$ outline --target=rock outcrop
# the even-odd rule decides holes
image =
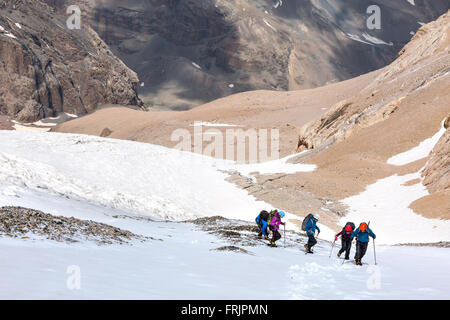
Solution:
[[[352,194],[359,192],[369,184],[385,177],[422,171],[423,180],[417,179],[410,183],[423,183],[431,194],[413,202],[410,207],[416,212],[430,218],[450,219],[450,157],[450,133],[449,129],[450,95],[450,15],[450,11],[435,21],[421,27],[410,43],[401,50],[396,61],[381,70],[375,79],[358,94],[336,104],[319,120],[311,122],[300,129],[298,150],[315,149],[308,161],[315,163],[319,168],[315,173],[314,179],[320,182],[320,187],[329,187],[326,183],[334,176],[341,187],[348,178],[348,189],[355,186],[359,188],[346,193],[346,197]],[[387,160],[396,155],[413,149],[432,136],[441,128],[443,120],[447,129],[427,158],[413,159],[401,165],[389,164]],[[320,175],[327,176],[325,181],[319,180]]]
[[[450,57],[449,53],[450,37],[450,10],[436,21],[421,27],[411,41],[398,53],[399,57],[391,64],[383,69],[376,79],[358,94],[351,98],[340,102],[335,105],[319,120],[310,123],[301,128],[299,140],[299,150],[317,148],[344,140],[362,129],[376,124],[389,118],[407,98],[421,91],[426,92],[431,84],[439,83],[444,84],[450,83],[449,75],[450,69]],[[440,96],[445,97],[449,92],[437,92]]]
[[[434,193],[446,190],[450,192],[450,113],[444,124],[446,131],[434,148],[432,152],[425,168],[421,174],[424,178],[423,183],[427,187],[430,192]]]
[[[115,56],[99,36],[86,24],[79,30],[69,30],[66,24],[67,17],[55,13],[51,7],[39,1],[31,0],[5,0],[0,5],[0,113],[24,122],[36,121],[42,118],[55,116],[60,112],[82,115],[95,110],[99,104],[109,103],[139,106],[143,104],[137,96],[137,85],[139,81],[137,75]]]
[[[71,217],[55,216],[36,210],[20,207],[2,207],[0,210],[0,235],[16,238],[18,237],[25,239],[35,236],[51,240],[70,243],[82,241],[92,241],[100,245],[117,243],[122,244],[129,243],[133,240],[145,241],[152,238],[137,235],[129,231],[120,229],[109,225],[92,221],[81,220]]]
[[[296,90],[316,87],[351,78],[383,67],[394,60],[398,51],[408,42],[421,23],[432,21],[448,10],[448,0],[416,0],[414,5],[407,1],[377,1],[380,11],[382,24],[380,29],[368,30],[367,21],[371,15],[366,10],[375,3],[370,0],[251,0],[159,0],[155,1],[141,0],[78,0],[84,19],[97,31],[100,36],[123,61],[138,74],[142,82],[139,91],[143,99],[156,106],[166,106],[176,109],[187,109],[235,93],[259,89],[276,90]],[[68,0],[43,0],[62,12],[73,2]]]

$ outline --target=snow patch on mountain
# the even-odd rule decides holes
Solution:
[[[193,62],[192,61],[192,65],[196,68],[201,70],[202,69],[197,63]]]
[[[281,0],[274,0],[276,1],[274,5],[272,6],[275,8],[281,7],[283,5],[283,1]]]
[[[349,33],[344,34],[349,38],[355,41],[356,41],[370,45],[386,45],[391,46],[395,45],[391,42],[388,43],[380,39],[365,33],[362,34],[362,38],[358,35],[353,34]]]
[[[416,214],[409,207],[412,202],[429,194],[425,186],[420,182],[410,186],[405,185],[406,182],[417,179],[421,180],[420,170],[419,172],[402,176],[395,175],[379,180],[375,183],[367,187],[365,191],[357,195],[341,200],[344,204],[348,205],[350,209],[347,215],[340,220],[343,226],[347,221],[362,222],[370,222],[370,226],[377,235],[377,242],[385,244],[410,243],[450,241],[450,221],[437,219],[429,219]]]
[[[264,23],[274,31],[277,32],[277,29],[275,28],[268,22],[264,19],[263,18]]]
[[[442,122],[440,130],[436,134],[429,138],[423,141],[417,146],[405,152],[393,156],[387,160],[388,164],[399,166],[405,165],[427,157],[433,149],[446,130],[444,127],[444,122]]]
[[[373,45],[372,43],[362,40],[358,35],[350,34],[352,33],[347,33],[346,36],[355,41],[361,42],[366,44]]]
[[[388,43],[382,40],[370,35],[366,33],[363,33],[363,37],[368,41],[369,41],[374,44],[383,45],[393,46],[393,44],[392,42]]]
[[[311,172],[315,170],[317,166],[313,164],[299,164],[287,163],[290,159],[298,156],[299,154],[297,153],[284,158],[265,162],[252,164],[237,164],[230,166],[244,176],[251,178],[255,181],[255,177],[251,174],[257,172],[260,174],[292,174],[298,172]]]

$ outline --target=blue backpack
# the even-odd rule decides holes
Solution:
[[[306,227],[308,223],[310,220],[311,219],[313,218],[313,214],[308,214],[305,218],[302,223],[301,229],[304,231],[306,231]]]

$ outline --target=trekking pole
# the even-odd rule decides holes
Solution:
[[[331,258],[332,253],[336,240],[334,240],[332,246],[329,258]]]
[[[284,226],[284,247],[286,247],[286,246],[285,243],[286,245],[286,241],[285,228],[286,224],[282,225]]]
[[[375,239],[373,239],[374,256],[375,264],[376,266],[377,264],[376,256],[375,243]]]
[[[374,256],[375,265],[377,265],[376,256],[375,243],[375,239],[372,238],[373,240]],[[369,220],[368,224],[368,228],[369,228],[370,222]]]

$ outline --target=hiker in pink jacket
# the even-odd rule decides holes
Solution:
[[[280,224],[285,225],[285,222],[282,222],[281,219],[282,218],[286,215],[285,214],[283,211],[278,211],[280,212],[276,212],[270,223],[269,228],[272,232],[273,236],[271,240],[270,244],[272,247],[276,247],[276,246],[275,242],[281,238],[281,235],[278,230],[279,230],[279,226]]]

